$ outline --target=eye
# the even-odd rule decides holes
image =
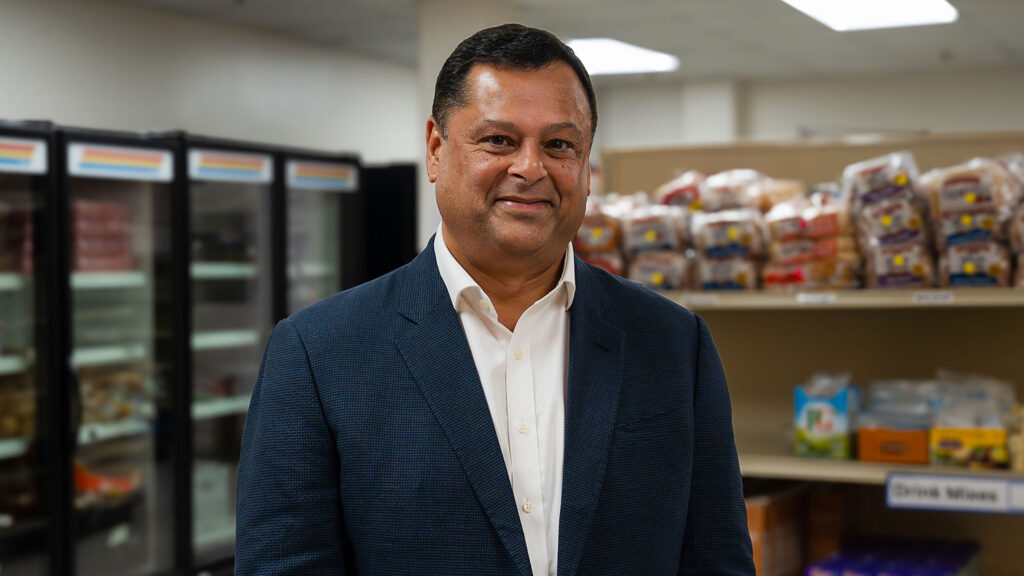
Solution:
[[[547,147],[552,150],[556,152],[570,152],[575,150],[575,146],[572,142],[561,139],[554,139],[549,141]]]
[[[511,139],[506,136],[502,135],[493,135],[483,138],[482,140],[484,143],[492,146],[501,147],[510,146],[512,143]]]

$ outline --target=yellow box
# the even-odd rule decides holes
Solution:
[[[932,464],[942,465],[963,466],[971,468],[1007,468],[1009,458],[1007,447],[1007,433],[1005,429],[980,429],[934,428],[930,432],[930,458]]]

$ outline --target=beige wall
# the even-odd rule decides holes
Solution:
[[[414,68],[369,58],[340,49],[319,46],[273,34],[190,18],[127,3],[95,0],[4,0],[0,5],[0,52],[6,55],[0,90],[0,119],[47,119],[72,125],[126,130],[185,129],[209,135],[331,150],[355,151],[371,162],[419,160],[417,144],[422,129],[417,106],[417,76]]]

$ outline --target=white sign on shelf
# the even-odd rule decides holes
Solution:
[[[271,156],[264,154],[243,153],[204,149],[190,149],[188,155],[189,178],[193,180],[269,184],[273,181],[273,164]]]
[[[831,305],[837,303],[838,299],[838,295],[834,292],[810,292],[806,293],[800,293],[796,294],[796,303],[804,305]]]
[[[951,292],[915,292],[912,296],[912,302],[915,304],[950,304],[954,303],[954,294]]]
[[[1016,480],[996,478],[908,473],[890,473],[886,482],[886,495],[887,507],[895,509],[911,509],[1010,514],[1024,514],[1024,479]]]
[[[691,295],[685,296],[683,300],[683,305],[686,307],[705,307],[716,306],[719,301],[717,294],[695,294]]]
[[[0,172],[28,174],[44,174],[48,171],[47,156],[47,143],[41,140],[14,138],[0,138]]]
[[[67,172],[72,176],[137,181],[168,182],[173,181],[173,157],[170,151],[156,149],[86,144],[82,143],[70,143],[67,150]]]
[[[358,187],[358,172],[355,165],[343,163],[300,161],[290,160],[287,164],[287,187],[293,189],[300,189],[341,192],[354,192]]]

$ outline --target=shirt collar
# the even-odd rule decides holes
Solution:
[[[434,243],[435,256],[440,274],[449,294],[454,309],[458,310],[461,297],[466,290],[476,290],[484,298],[489,299],[480,287],[458,262],[451,253],[444,239],[442,231],[442,225],[439,225],[435,236]],[[575,293],[576,286],[573,248],[571,242],[567,247],[564,258],[561,276],[552,293],[564,287],[566,291],[566,302],[565,306],[567,310],[571,307]]]

